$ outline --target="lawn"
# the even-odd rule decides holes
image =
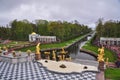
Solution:
[[[88,34],[79,36],[79,37],[66,41],[58,43],[45,44],[41,44],[40,47],[42,49],[47,49],[56,48],[60,48],[68,46],[77,41],[89,34],[88,32]],[[13,41],[7,44],[0,44],[0,47],[6,46],[7,47],[19,46],[20,45],[28,44],[30,42],[20,41]],[[35,51],[35,47],[37,46],[30,46],[32,47],[29,47],[25,48],[19,50],[21,51],[27,51],[29,49],[34,52]]]
[[[84,34],[84,36],[80,36],[76,38],[66,41],[60,43],[56,43],[46,44],[41,44],[40,47],[42,49],[46,49],[59,48],[66,47],[79,40],[85,36]],[[31,46],[33,47],[29,47],[25,48],[19,50],[22,51],[27,51],[29,48],[31,51],[35,51],[35,47],[37,46]]]
[[[29,44],[29,42],[27,41],[12,41],[6,44],[0,44],[0,47],[6,46],[6,47],[19,46],[20,45]]]
[[[107,79],[116,80],[120,80],[120,68],[109,68],[105,70],[105,76]]]
[[[97,54],[98,54],[98,48],[100,47],[95,46],[90,43],[90,41],[89,41],[81,48],[88,50],[89,50]],[[109,62],[115,62],[117,58],[116,59],[115,53],[107,49],[105,49],[105,58],[109,58]]]
[[[82,37],[83,39],[86,35],[90,34],[88,33],[89,34],[79,36],[79,37],[66,41],[58,43],[45,44],[41,44],[40,47],[42,49],[49,49],[54,48],[52,49],[56,48],[60,48],[68,46],[77,41],[81,39]],[[26,44],[29,42],[19,41],[13,41],[7,44],[0,44],[0,47],[7,46],[5,47],[9,47],[12,46],[10,47],[17,46]],[[29,47],[20,49],[20,51],[27,51],[29,49],[34,52],[35,51],[35,47],[37,46],[33,46]]]

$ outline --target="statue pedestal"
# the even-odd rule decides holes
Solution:
[[[104,61],[100,61],[99,64],[98,69],[102,71],[104,71]]]
[[[35,58],[36,60],[40,60],[41,59],[40,54],[35,54]]]

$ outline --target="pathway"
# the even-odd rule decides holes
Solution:
[[[47,69],[43,67],[40,63],[36,62],[28,62],[13,64],[6,62],[2,62],[1,60],[0,65],[0,80],[96,80],[96,72],[88,71],[90,72],[75,73],[66,74],[56,73],[46,70]]]

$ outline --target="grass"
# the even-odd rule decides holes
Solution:
[[[120,80],[120,68],[109,68],[105,70],[105,76],[107,79],[116,80]]]
[[[112,80],[120,80],[120,69],[118,68],[107,68],[105,71],[105,78]],[[90,43],[90,41],[88,41],[82,48],[89,50],[97,54],[98,54],[98,48],[100,47],[95,46]],[[115,55],[116,54],[111,51],[107,49],[105,49],[105,58],[109,57],[107,58],[109,58],[109,62],[115,62],[117,58]]]
[[[109,58],[109,62],[115,62],[117,58],[116,59],[115,53],[107,49],[103,50],[106,52],[104,52],[105,54],[105,58]],[[90,41],[89,41],[81,48],[87,49],[85,50],[89,50],[97,54],[98,54],[98,48],[100,47],[95,46],[90,43]]]
[[[105,78],[112,80],[120,80],[120,69],[118,68],[107,68],[105,71]],[[98,54],[98,48],[100,48],[96,46],[91,44],[89,40],[82,48],[89,50],[97,54]],[[109,62],[115,62],[117,58],[116,59],[115,53],[114,53],[111,51],[107,49],[105,49],[105,58],[109,57],[107,58],[109,58]]]
[[[46,44],[41,44],[40,47],[42,49],[47,49],[56,48],[60,48],[68,46],[73,43],[79,40],[85,36],[86,36],[85,34],[84,36],[80,36],[76,38],[66,41],[60,43],[56,43]],[[33,46],[29,47],[20,49],[20,51],[27,51],[29,48],[31,51],[35,51],[35,47],[37,46]]]
[[[26,44],[30,43],[26,41],[12,41],[6,44],[0,44],[0,47],[6,46],[7,47],[17,46],[25,44]]]

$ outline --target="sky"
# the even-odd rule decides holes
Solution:
[[[0,26],[2,25],[6,25],[8,24],[15,19],[20,20],[26,19],[30,21],[31,22],[33,22],[38,19],[57,21],[58,20],[71,22],[75,20],[76,20],[81,24],[87,25],[93,28],[94,26],[95,28],[96,23],[100,17],[107,21],[108,20],[119,20],[120,22],[120,0],[0,0]]]

